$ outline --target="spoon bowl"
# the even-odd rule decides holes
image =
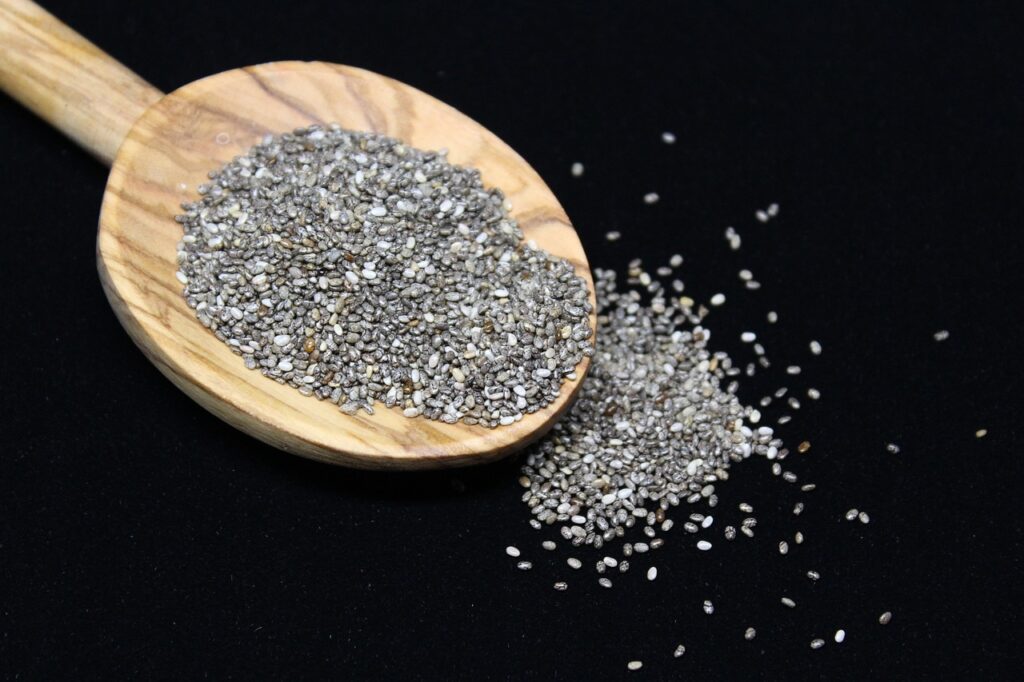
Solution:
[[[504,142],[460,112],[409,86],[363,69],[319,62],[278,62],[228,71],[193,82],[163,97],[138,119],[117,151],[102,205],[97,246],[98,265],[105,292],[118,317],[137,344],[167,377],[204,407],[236,427],[286,451],[353,466],[409,468],[440,466],[486,461],[517,450],[545,432],[570,403],[588,366],[586,357],[577,369],[578,380],[565,382],[557,401],[509,426],[493,428],[404,417],[399,408],[376,407],[374,414],[345,415],[336,405],[299,394],[294,388],[276,383],[253,370],[201,324],[185,302],[177,278],[176,248],[182,230],[174,220],[182,202],[197,200],[196,186],[208,180],[207,175],[260,141],[266,135],[318,123],[385,134],[422,149],[448,148],[450,162],[479,168],[485,185],[501,187],[512,204],[512,214],[527,237],[549,252],[568,259],[594,292],[584,251],[562,207],[536,172]]]
[[[183,229],[174,220],[183,203],[198,200],[197,187],[214,171],[267,136],[318,123],[388,135],[420,149],[447,149],[450,163],[478,168],[485,186],[500,188],[512,203],[511,214],[529,241],[570,262],[588,285],[594,306],[594,286],[582,245],[562,207],[538,174],[506,143],[459,111],[408,85],[363,69],[321,62],[277,62],[231,70],[204,78],[163,95],[28,0],[0,0],[0,35],[9,45],[0,59],[0,85],[106,162],[113,162],[100,214],[97,248],[98,269],[107,298],[131,338],[160,371],[200,405],[238,429],[287,452],[332,463],[364,468],[423,469],[485,462],[519,450],[545,433],[571,404],[590,365],[587,357],[576,367],[576,380],[565,381],[556,401],[510,425],[493,428],[407,417],[378,403],[373,414],[345,415],[335,404],[309,397],[245,367],[242,359],[200,323],[183,298],[175,257]],[[590,313],[591,326],[596,330],[596,313]],[[114,88],[115,94],[92,91]]]

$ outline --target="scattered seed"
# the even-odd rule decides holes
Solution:
[[[821,394],[817,389],[813,388],[808,388],[807,393],[808,397],[813,400],[818,400]]]
[[[606,240],[611,242],[618,241],[621,237],[621,233],[618,231],[608,231],[605,236]]]
[[[729,244],[731,250],[736,251],[741,247],[742,241],[740,236],[732,226],[726,228],[725,233],[725,237]]]
[[[658,573],[658,569],[653,566],[648,569],[646,576],[649,581],[654,581],[657,577]]]
[[[857,519],[859,513],[856,508],[852,508],[846,512],[845,517],[846,521],[852,521]]]
[[[517,547],[509,545],[511,546],[506,547],[505,551],[507,555],[514,558],[520,556],[520,551]]]
[[[794,608],[796,605],[795,601],[788,597],[784,597],[780,599],[781,603],[789,608]]]
[[[558,591],[563,591],[567,590],[568,586],[566,582],[559,581],[554,583],[553,588]]]
[[[788,553],[789,547],[788,543],[785,541],[780,541],[778,545],[778,550],[781,555],[784,555]]]
[[[531,562],[527,561],[521,561],[517,563],[517,568],[521,570],[529,570],[533,567]]]
[[[987,434],[988,433],[987,429],[981,428],[983,429],[978,429],[975,433],[976,438],[984,438]]]
[[[634,660],[627,663],[627,669],[631,671],[635,671],[640,670],[643,666],[642,661],[638,660]]]
[[[822,648],[825,644],[824,640],[819,638],[815,638],[810,643],[810,647],[813,649],[818,649]]]
[[[835,633],[834,638],[835,643],[842,643],[845,639],[846,634],[844,629],[838,629]]]
[[[949,330],[939,330],[934,333],[933,337],[935,341],[940,342],[947,340],[949,337]]]
[[[712,615],[714,612],[714,607],[713,603],[709,600],[705,600],[703,603],[703,611],[708,615]]]
[[[716,307],[720,306],[724,303],[726,299],[723,293],[715,293],[710,299],[711,305]]]
[[[798,452],[802,454],[807,452],[811,446],[810,442],[805,440],[800,443],[797,448]]]
[[[756,636],[756,631],[754,627],[749,627],[745,630],[744,637],[747,641],[752,641]]]
[[[612,588],[612,581],[605,577],[603,577],[598,580],[598,582],[601,586],[605,588]]]
[[[676,648],[673,653],[673,657],[678,658],[682,657],[685,653],[686,649],[684,645],[680,644]]]
[[[822,351],[822,347],[820,343],[816,340],[812,340],[809,345],[811,353],[815,355],[820,355]]]
[[[774,311],[769,311],[767,314],[767,321],[772,324],[775,324],[778,320],[778,314]]]
[[[858,515],[859,521],[863,524],[867,524],[871,521],[869,515],[865,512],[861,511]]]
[[[812,580],[812,581],[816,581],[820,578],[820,574],[816,571],[812,570],[808,570],[806,574],[808,578]]]
[[[547,540],[542,542],[542,548],[549,551],[553,551],[557,548],[557,544],[553,541]]]
[[[645,204],[652,205],[658,202],[660,198],[658,194],[654,192],[651,192],[644,195],[643,199]]]
[[[706,551],[712,549],[712,545],[709,541],[703,540],[699,540],[696,545],[699,550]]]
[[[568,565],[572,568],[576,570],[580,569],[582,566],[582,562],[578,558],[570,557],[566,560]]]
[[[676,141],[676,136],[671,132],[666,131],[661,134],[661,139],[663,143],[668,144],[674,144]]]
[[[796,544],[802,544],[804,541],[804,537],[802,533],[802,532],[797,531],[794,535],[794,540]]]
[[[887,451],[892,454],[898,454],[901,450],[899,446],[894,443],[889,443],[886,447]]]
[[[892,613],[886,610],[879,618],[879,624],[884,625],[889,624],[892,618]]]
[[[571,167],[571,174],[575,177],[579,177],[583,175],[584,171],[584,165],[579,162],[574,162]]]

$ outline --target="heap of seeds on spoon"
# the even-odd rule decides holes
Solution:
[[[552,402],[583,357],[592,353],[587,286],[568,262],[526,244],[500,190],[483,188],[478,170],[449,164],[443,152],[422,151],[381,135],[311,126],[267,139],[209,176],[210,183],[199,188],[201,200],[183,207],[178,277],[195,315],[252,368],[305,394],[336,403],[344,413],[373,412],[376,402],[401,409],[406,416],[494,427],[511,424]]]

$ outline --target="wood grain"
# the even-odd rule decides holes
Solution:
[[[37,5],[27,0],[0,0],[0,88],[73,139],[107,165],[111,163],[119,146],[138,117],[163,94]]]
[[[176,245],[183,231],[173,219],[183,201],[197,200],[196,185],[206,180],[206,173],[244,152],[265,135],[319,122],[391,135],[422,149],[448,148],[451,162],[479,167],[485,185],[501,187],[513,204],[512,213],[528,238],[546,250],[570,260],[589,285],[593,304],[593,284],[583,248],[562,207],[538,174],[509,146],[460,112],[405,84],[358,68],[315,62],[280,62],[233,70],[196,81],[160,99],[145,111],[131,129],[116,155],[102,206],[97,247],[98,265],[106,294],[123,325],[146,355],[170,380],[207,409],[238,428],[285,451],[324,461],[365,468],[430,468],[483,462],[513,452],[543,434],[570,404],[590,363],[586,358],[577,368],[578,380],[564,384],[556,402],[510,426],[495,429],[406,418],[397,410],[377,406],[375,415],[344,416],[335,405],[308,397],[244,367],[242,360],[199,323],[182,298],[182,287],[174,277]]]

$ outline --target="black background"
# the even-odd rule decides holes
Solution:
[[[598,587],[592,570],[568,575],[565,549],[545,554],[521,504],[515,460],[470,470],[403,475],[347,471],[289,457],[230,429],[177,392],[135,349],[107,306],[95,273],[93,238],[106,169],[8,98],[0,99],[3,227],[0,280],[4,349],[0,357],[0,674],[9,679],[156,677],[183,679],[317,678],[582,679],[625,677],[628,659],[645,661],[635,679],[1008,678],[1020,672],[1020,308],[1017,302],[1024,214],[1024,76],[1020,3],[632,3],[160,2],[53,2],[50,9],[164,91],[219,70],[277,59],[322,59],[361,66],[398,78],[443,99],[495,131],[533,164],[561,198],[596,266],[620,268],[637,255],[652,269],[679,250],[689,294],[704,299],[721,289],[729,300],[708,319],[715,345],[748,362],[739,331],[759,331],[775,366],[741,385],[749,402],[781,385],[823,391],[779,431],[792,445],[806,438],[814,447],[791,466],[819,490],[805,494],[773,477],[763,461],[745,463],[720,487],[714,550],[699,554],[681,528],[608,591]],[[725,543],[720,526],[739,521],[741,500],[757,507],[757,538]],[[537,566],[519,573],[502,549],[516,543]],[[774,545],[797,529],[809,540],[781,558]],[[761,226],[752,213],[775,200],[782,206],[779,219]],[[731,224],[744,236],[741,251],[729,251],[721,234]],[[849,506],[870,511],[870,526],[840,520]],[[735,273],[751,268],[764,288],[745,292]],[[641,575],[651,561],[661,570],[654,584]],[[805,366],[799,378],[782,374],[790,361]],[[806,351],[811,337],[825,345],[818,359]],[[788,513],[797,498],[808,505],[799,519]],[[674,147],[659,142],[663,129],[679,136]],[[582,179],[568,174],[577,159],[587,166]],[[876,623],[884,609],[896,614],[888,628]],[[838,626],[849,632],[842,646],[830,641]],[[640,200],[650,190],[663,197],[654,207]],[[718,606],[711,618],[699,606],[708,597]],[[568,577],[569,592],[554,592],[551,583]],[[612,245],[602,235],[613,228],[625,236]],[[769,308],[781,315],[774,328],[763,321]],[[823,575],[816,585],[802,576],[811,567]],[[829,643],[817,652],[807,646],[818,635]],[[778,604],[784,594],[798,601],[793,611]],[[681,660],[670,655],[680,641],[689,649]],[[943,327],[952,333],[944,344],[931,339]]]

